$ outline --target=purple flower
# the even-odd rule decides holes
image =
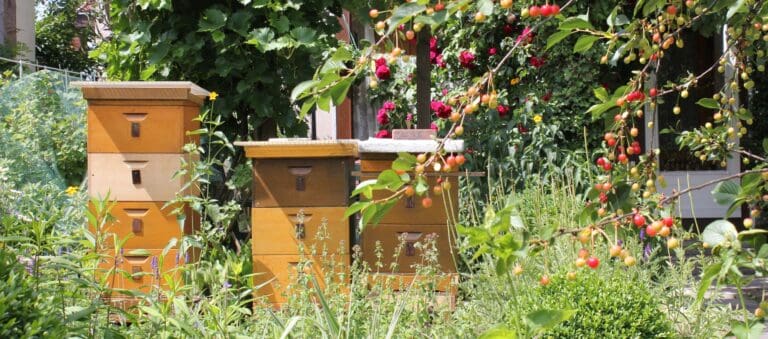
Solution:
[[[645,239],[645,228],[641,228],[640,231],[639,235],[640,241],[644,241]]]
[[[155,256],[153,256],[151,262],[151,267],[156,278],[159,278],[159,271],[158,258]]]
[[[623,246],[623,240],[619,239],[617,241],[617,245],[619,246]]]
[[[222,285],[225,290],[231,288],[232,286],[232,284],[230,282],[226,281]]]
[[[460,52],[459,57],[459,61],[461,66],[470,69],[474,67],[474,65],[475,55],[470,52],[465,50],[465,51]]]
[[[644,250],[644,254],[643,252],[644,258],[645,260],[649,259],[651,252],[651,247],[649,242],[645,247]]]

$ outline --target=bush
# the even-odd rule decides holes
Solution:
[[[31,277],[19,262],[14,254],[4,249],[0,249],[0,337],[5,338],[30,337],[50,337],[60,333],[62,328],[58,317],[50,317],[48,311],[39,307],[45,305],[38,302],[39,295],[31,282]]]
[[[552,279],[552,283],[545,288],[539,289],[542,308],[561,309],[572,309],[576,311],[572,318],[556,327],[548,334],[553,337],[586,338],[664,338],[673,336],[672,326],[666,315],[658,308],[662,303],[661,299],[656,297],[630,276],[617,270],[614,275],[606,279],[594,272],[584,271],[578,274],[576,280],[570,281],[563,277]]]

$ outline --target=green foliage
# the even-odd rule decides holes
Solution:
[[[28,264],[28,272],[19,261],[15,253],[0,246],[0,336],[5,338],[32,337],[48,337],[59,336],[66,333],[60,318],[51,316],[47,308],[53,306],[45,302],[45,296],[41,294],[42,290],[33,285],[34,280],[30,275],[35,263],[30,257]]]
[[[541,306],[568,308],[575,310],[573,317],[555,328],[547,334],[556,337],[601,338],[656,338],[673,337],[671,322],[659,310],[660,299],[642,286],[637,286],[632,278],[619,273],[607,278],[593,272],[584,272],[578,275],[572,282],[557,276],[550,285],[540,289]]]
[[[335,34],[341,30],[337,16],[341,15],[341,0],[321,0],[297,2],[269,1],[201,1],[185,4],[168,1],[143,1],[139,7],[129,0],[111,1],[110,19],[115,38],[101,45],[93,55],[108,66],[106,70],[110,78],[125,80],[157,80],[161,79],[188,80],[220,94],[218,114],[224,117],[222,130],[233,139],[256,139],[279,135],[303,135],[306,131],[305,123],[297,118],[297,110],[289,100],[289,90],[313,74],[325,51],[333,51],[338,44]],[[354,8],[356,2],[344,2]]]
[[[77,72],[87,71],[93,71],[96,66],[96,61],[88,57],[88,49],[96,43],[96,35],[93,29],[98,13],[95,11],[77,11],[84,3],[80,0],[49,0],[43,2],[44,8],[42,17],[35,22],[35,42],[37,63],[48,66],[65,69]],[[78,12],[82,12],[88,19],[85,27],[79,28],[75,25],[77,18]],[[73,39],[79,40],[80,47],[73,46]]]

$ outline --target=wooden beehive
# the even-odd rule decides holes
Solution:
[[[106,277],[109,286],[117,290],[108,296],[124,305],[134,305],[129,296],[121,295],[120,290],[147,292],[153,287],[168,288],[163,276],[179,277],[175,269],[184,263],[196,260],[196,255],[182,254],[176,249],[171,249],[163,256],[163,250],[173,238],[180,239],[183,235],[191,233],[200,222],[188,207],[176,205],[162,208],[168,201],[173,199],[185,183],[185,178],[172,178],[180,168],[182,159],[189,160],[181,148],[187,143],[198,143],[198,136],[187,136],[187,131],[199,129],[200,123],[194,119],[199,115],[201,106],[209,92],[190,82],[80,82],[72,84],[81,88],[88,105],[88,159],[89,195],[95,198],[107,197],[117,202],[111,212],[114,219],[99,230],[90,230],[108,235],[104,247],[103,259],[99,266],[103,272],[115,272]],[[176,207],[186,212],[186,217],[181,224],[172,212]],[[121,250],[114,249],[113,236],[126,240]],[[193,190],[181,194],[197,194]]]
[[[457,173],[441,173],[427,172],[427,182],[432,186],[437,183],[437,178],[451,182],[452,189],[439,196],[432,196],[433,206],[425,209],[418,199],[402,198],[381,220],[377,226],[367,225],[360,236],[363,260],[370,266],[380,279],[409,282],[417,278],[416,271],[418,266],[437,266],[445,281],[434,286],[435,290],[445,294],[452,302],[456,296],[457,264],[455,255],[456,234],[450,221],[450,215],[458,213],[459,199],[458,194]],[[374,179],[382,171],[390,169],[399,152],[415,154],[436,151],[437,143],[431,140],[405,140],[371,139],[359,144],[360,162],[360,180]],[[449,141],[445,147],[448,152],[463,152],[463,141]],[[435,262],[431,262],[425,258],[425,247],[436,249],[438,254]],[[374,193],[374,200],[387,196],[387,192]],[[403,284],[397,284],[402,288]]]
[[[291,289],[292,283],[303,280],[298,275],[311,274],[320,282],[327,278],[340,283],[349,277],[350,251],[350,219],[344,217],[352,184],[351,173],[354,159],[357,155],[357,140],[339,140],[313,141],[301,139],[275,139],[264,142],[241,142],[235,144],[245,148],[246,156],[253,160],[254,180],[252,215],[252,245],[255,279],[257,303],[263,300],[277,307],[287,302],[296,293]]]

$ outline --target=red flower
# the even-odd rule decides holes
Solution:
[[[505,34],[506,35],[511,35],[513,31],[514,30],[512,26],[508,24],[505,24],[503,27],[503,31]]]
[[[375,136],[375,138],[391,138],[391,135],[389,131],[387,130],[380,130]]]
[[[380,65],[382,66],[377,66],[376,71],[375,73],[377,78],[384,80],[389,79],[391,75],[390,70],[387,65]]]
[[[474,66],[475,55],[468,51],[462,51],[459,56],[459,61],[462,67],[469,68],[473,68]]]
[[[445,68],[446,66],[446,64],[444,60],[443,61],[443,56],[444,55],[440,54],[438,55],[437,55],[435,63],[441,68]]]
[[[509,107],[500,104],[500,105],[497,106],[497,110],[500,118],[505,118],[507,115],[509,111]]]
[[[378,69],[378,67],[383,65],[387,65],[387,61],[384,57],[380,57],[380,58],[375,60],[375,65]]]
[[[534,34],[531,30],[530,27],[525,27],[522,33],[518,36],[516,40],[516,44],[520,44],[525,45],[531,43],[534,36]]]
[[[497,54],[497,49],[495,47],[491,47],[490,49],[489,47],[488,54],[492,56]]]
[[[386,110],[387,111],[391,111],[395,109],[396,108],[395,104],[391,101],[387,101],[383,104],[382,108]]]
[[[517,126],[520,133],[524,134],[528,132],[528,129],[521,124],[523,123],[518,123],[518,126]]]
[[[438,41],[436,37],[431,35],[429,45],[430,50],[436,50],[437,48],[437,43]]]
[[[436,123],[434,122],[432,122],[430,126],[431,129],[437,131],[438,129],[438,127]]]
[[[531,57],[529,62],[533,67],[538,68],[542,67],[545,63],[545,58],[541,57],[537,57],[533,56],[535,57]]]
[[[552,95],[552,94],[551,90],[550,92],[547,92],[542,98],[543,101],[547,102],[551,99]]]
[[[376,121],[381,125],[385,125],[390,122],[389,121],[388,112],[383,108],[381,108],[378,112],[376,117]]]
[[[443,102],[439,101],[432,101],[430,105],[431,110],[440,118],[448,118],[452,112],[452,110],[450,106],[444,104]]]

